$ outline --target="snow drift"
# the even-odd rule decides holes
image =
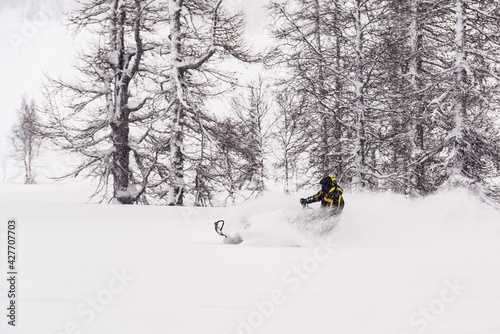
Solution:
[[[500,236],[500,213],[464,190],[455,190],[434,195],[421,199],[411,199],[390,193],[384,194],[363,193],[346,195],[346,208],[339,222],[335,227],[335,231],[324,237],[332,238],[346,246],[356,246],[380,248],[426,246],[441,246],[445,244],[458,244],[470,242],[481,242],[485,240],[497,240]],[[297,218],[306,219],[310,211],[301,209],[296,196],[283,196],[272,194],[236,207],[228,209],[225,218],[226,224],[224,229],[230,234],[243,232],[246,237],[244,244],[259,245],[259,239],[266,245],[296,245],[305,246],[310,245],[311,239],[306,239],[295,230],[287,227],[288,223]],[[320,211],[318,203],[310,205],[316,213]],[[310,219],[310,225],[322,223],[319,219]]]
[[[283,218],[302,211],[297,196],[272,196],[232,208],[185,208],[78,204],[84,202],[90,191],[68,187],[26,187],[1,185],[0,190],[0,209],[3,223],[0,228],[0,248],[4,249],[7,218],[17,218],[19,222],[19,322],[15,329],[8,326],[5,317],[0,326],[1,333],[43,334],[76,332],[97,334],[104,333],[170,332],[177,333],[275,333],[409,334],[420,333],[451,334],[499,334],[500,328],[500,214],[464,191],[454,191],[414,200],[391,194],[345,193],[346,206],[340,222],[328,235],[321,237],[297,233],[281,222]],[[224,218],[238,222],[239,217],[247,218],[257,229],[240,245],[228,245],[213,231],[213,221]],[[7,296],[6,280],[0,284],[0,295]]]

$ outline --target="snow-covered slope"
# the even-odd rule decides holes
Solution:
[[[18,246],[17,327],[7,326],[7,281],[2,279],[0,290],[2,308],[1,333],[51,334],[58,333],[174,333],[178,334],[269,333],[304,333],[377,334],[427,333],[450,334],[473,333],[500,334],[500,214],[464,192],[458,191],[436,195],[422,200],[410,200],[391,194],[346,194],[346,205],[342,219],[329,237],[299,236],[275,221],[299,205],[298,196],[287,198],[268,197],[242,208],[184,208],[77,204],[85,201],[89,190],[64,187],[25,187],[0,185],[0,242],[2,270],[7,273],[6,239],[7,219],[18,219]],[[224,244],[213,228],[213,221],[222,218],[234,219],[237,214],[254,217],[262,229],[239,245]]]

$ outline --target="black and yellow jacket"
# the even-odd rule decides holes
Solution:
[[[321,206],[323,207],[330,208],[334,210],[335,214],[340,214],[342,211],[344,206],[343,191],[339,186],[331,188],[327,193],[321,190],[315,195],[306,198],[306,203],[312,203],[316,202],[321,201]]]

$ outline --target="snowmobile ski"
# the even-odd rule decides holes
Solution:
[[[214,223],[216,233],[227,238],[227,234],[226,236],[222,231],[224,226],[224,220],[219,220]]]

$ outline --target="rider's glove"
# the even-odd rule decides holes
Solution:
[[[306,206],[307,202],[308,201],[304,198],[301,198],[300,201],[301,204],[304,208]]]

